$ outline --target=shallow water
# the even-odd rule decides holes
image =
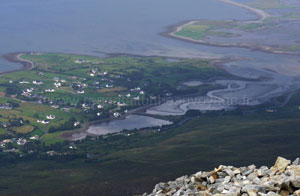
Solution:
[[[196,80],[192,80],[194,81],[188,81],[183,83],[183,85],[191,87],[199,86],[203,84],[203,82]]]
[[[146,116],[134,115],[130,115],[126,117],[126,119],[119,120],[115,120],[108,122],[92,125],[87,131],[88,134],[99,135],[104,135],[110,133],[116,133],[121,131],[126,130],[138,129],[148,127],[159,127],[164,125],[168,125],[172,124],[172,122],[164,120],[157,119],[150,117]]]

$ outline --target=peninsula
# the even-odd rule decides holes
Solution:
[[[298,3],[291,8],[281,0],[280,3],[270,3],[271,5],[267,9],[263,0],[258,0],[248,4],[238,2],[240,1],[226,0],[220,0],[221,2],[248,10],[258,16],[257,20],[238,21],[234,20],[215,21],[213,20],[195,20],[187,22],[170,30],[163,34],[171,37],[195,43],[212,46],[221,47],[233,47],[248,48],[276,54],[296,55],[300,55],[300,46],[297,39],[291,40],[289,43],[283,42],[276,46],[273,42],[267,41],[261,35],[266,33],[267,30],[270,37],[278,30],[279,26],[286,24],[286,21],[299,21],[300,17],[299,13],[296,9],[300,8],[300,3]],[[276,8],[276,12],[270,12]],[[256,41],[261,38],[260,42]]]

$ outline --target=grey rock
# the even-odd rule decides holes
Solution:
[[[225,183],[229,183],[231,181],[231,177],[230,176],[226,176],[223,182],[225,185]]]
[[[298,190],[294,192],[293,195],[294,196],[300,196],[300,190]]]
[[[255,169],[248,168],[248,170],[244,171],[242,174],[242,176],[247,176],[255,171],[253,170]]]
[[[261,181],[257,176],[253,181],[253,183],[258,185],[262,182]]]
[[[278,157],[275,164],[272,168],[272,171],[275,172],[284,172],[287,167],[287,166],[291,164],[291,161],[286,159],[282,157]]]
[[[257,196],[257,191],[252,189],[248,189],[250,190],[247,190],[247,194],[250,196]]]
[[[297,178],[295,177],[291,179],[291,182],[292,186],[298,189],[300,188],[300,176]]]
[[[259,186],[250,184],[247,185],[243,187],[242,186],[242,191],[243,193],[247,193],[250,194],[248,192],[252,190],[253,191],[258,192],[259,190]]]
[[[271,191],[267,193],[267,196],[282,196],[276,193]]]
[[[239,173],[236,177],[237,180],[242,180],[243,179],[241,175]]]
[[[225,171],[224,169],[225,173],[231,177],[234,177],[235,175],[235,173],[230,169],[225,169]]]
[[[250,174],[249,173],[248,178],[251,182],[252,181],[257,178],[257,174],[254,172]]]
[[[300,165],[300,158],[298,158],[294,161],[293,161],[292,165]]]

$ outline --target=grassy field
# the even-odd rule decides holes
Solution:
[[[253,2],[249,3],[250,6],[261,9],[278,9],[286,7],[279,1],[281,0],[254,0]]]
[[[42,141],[48,145],[62,140],[59,133],[48,133],[49,130],[64,131],[66,124],[70,119],[74,119],[79,122],[85,122],[104,119],[109,119],[113,112],[119,112],[122,114],[126,108],[118,107],[116,102],[124,102],[130,107],[138,107],[142,105],[142,102],[133,101],[137,97],[141,100],[146,100],[150,97],[165,97],[167,93],[175,95],[183,95],[187,93],[204,93],[215,86],[192,88],[180,90],[177,87],[184,81],[192,79],[207,80],[213,77],[232,77],[222,70],[218,69],[208,60],[192,59],[178,59],[178,62],[170,62],[164,58],[160,57],[150,57],[118,56],[106,58],[66,54],[44,53],[21,54],[21,58],[34,62],[35,66],[32,70],[22,71],[4,74],[0,79],[0,103],[3,104],[13,103],[14,107],[10,109],[0,109],[0,122],[10,124],[4,129],[13,134],[23,134],[23,137],[30,137],[33,133],[41,136],[47,133],[47,136],[43,137]],[[50,120],[45,118],[51,115],[56,117]],[[97,108],[98,103],[102,105],[102,108]],[[50,122],[42,124],[42,120]],[[106,114],[101,116],[96,113]],[[60,86],[55,86],[58,82]]]
[[[210,26],[204,25],[195,24],[191,25],[185,26],[181,29],[181,31],[174,33],[177,35],[186,37],[191,38],[195,40],[201,40],[204,36],[211,28]]]

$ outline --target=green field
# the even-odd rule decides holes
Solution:
[[[280,1],[281,0],[254,0],[253,2],[249,3],[250,6],[261,9],[277,9],[285,7]]]
[[[164,98],[167,93],[175,96],[179,96],[191,93],[204,93],[216,87],[211,85],[205,85],[195,88],[186,88],[181,90],[177,88],[182,82],[192,79],[208,80],[212,77],[231,77],[230,75],[221,70],[216,68],[210,61],[197,59],[178,59],[178,62],[170,62],[162,57],[150,57],[120,56],[105,58],[65,54],[45,53],[28,53],[21,55],[21,58],[32,61],[36,66],[31,70],[14,72],[2,75],[0,79],[0,103],[14,106],[10,109],[0,109],[0,121],[6,124],[3,133],[9,133],[8,138],[16,135],[28,138],[34,134],[40,136],[47,135],[41,141],[48,145],[62,141],[61,135],[64,131],[75,129],[71,124],[77,121],[83,123],[91,121],[107,119],[112,118],[112,113],[117,112],[123,114],[124,110],[131,108],[139,107],[145,104],[150,97],[159,97]],[[119,107],[116,102],[123,102],[128,105],[125,107]],[[56,118],[48,120],[46,117],[52,115]],[[137,96],[141,101],[134,101]],[[103,108],[97,108],[100,103]],[[103,114],[99,117],[97,113]],[[49,121],[43,124],[42,121]],[[55,86],[58,82],[60,86]],[[132,96],[127,97],[128,93]]]

